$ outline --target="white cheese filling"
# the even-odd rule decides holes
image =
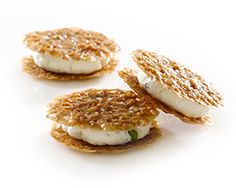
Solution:
[[[110,56],[109,58],[105,56],[100,58],[91,57],[89,60],[81,60],[77,61],[70,59],[72,60],[64,60],[53,56],[48,54],[43,54],[35,52],[34,51],[33,58],[35,63],[40,67],[46,70],[53,72],[59,73],[78,74],[87,74],[100,70],[104,66],[110,61]]]
[[[189,117],[194,117],[194,118],[206,116],[210,108],[207,106],[203,106],[190,100],[179,97],[178,95],[164,87],[162,85],[159,81],[154,80],[150,77],[140,70],[138,74],[138,80],[140,85],[153,97],[158,100],[169,106],[179,112]]]
[[[94,145],[114,145],[123,144],[127,143],[131,141],[131,137],[128,132],[129,131],[109,131],[95,130],[88,128],[81,128],[78,126],[69,126],[61,125],[62,129],[66,132],[72,137],[78,139],[80,139]],[[151,127],[151,125],[147,125],[145,126],[139,126],[134,129],[137,133],[137,139],[140,139],[148,135]]]

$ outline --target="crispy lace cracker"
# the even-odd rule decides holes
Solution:
[[[23,71],[35,77],[36,78],[52,80],[78,80],[89,79],[101,76],[108,73],[112,72],[115,68],[119,60],[111,59],[109,63],[100,70],[97,71],[93,73],[87,74],[70,74],[56,73],[48,71],[36,65],[32,57],[27,57],[22,59],[23,69]]]
[[[135,70],[127,68],[122,69],[124,70],[119,71],[119,75],[130,87],[132,89],[139,95],[145,98],[146,98],[146,100],[150,101],[154,104],[155,104],[157,108],[162,110],[162,111],[166,113],[175,115],[177,117],[181,120],[187,123],[196,124],[206,124],[210,122],[210,117],[208,116],[203,117],[199,118],[188,117],[181,113],[166,105],[160,101],[157,100],[152,97],[146,90],[141,87],[138,81],[137,74],[137,73]]]
[[[132,91],[126,91],[118,89],[90,89],[85,91],[76,92],[56,98],[49,104],[49,107],[47,117],[57,123],[62,124],[68,126],[79,126],[82,128],[89,128],[93,129],[109,131],[122,130],[130,130],[140,125],[146,126],[152,122],[156,118],[159,113],[158,111],[152,103],[139,96]]]
[[[178,63],[163,56],[160,56],[153,52],[142,50],[136,50],[132,52],[132,58],[142,70],[149,76],[158,81],[166,88],[175,93],[182,98],[187,99],[204,106],[212,106],[216,107],[222,104],[222,98],[218,92],[200,76]]]
[[[44,31],[28,33],[25,37],[24,40],[25,45],[30,49],[39,53],[45,54],[49,54],[55,57],[58,57],[65,60],[71,60],[69,59],[78,60],[86,60],[94,58],[110,57],[112,53],[116,53],[120,49],[114,41],[109,39],[101,33],[89,31],[77,28],[63,28],[49,31]]]
[[[53,126],[51,130],[51,136],[56,140],[77,151],[83,152],[96,153],[118,153],[128,151],[134,149],[138,147],[144,146],[151,143],[161,136],[161,132],[159,128],[156,126],[150,129],[150,133],[146,136],[145,137],[134,142],[130,142],[126,144],[122,145],[101,145],[103,146],[93,145],[81,140],[73,138],[60,127],[54,126]]]

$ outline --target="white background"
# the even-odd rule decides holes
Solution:
[[[0,51],[1,57],[0,80],[1,89],[0,96],[1,103],[0,108],[1,119],[0,152],[0,187],[65,187],[162,187],[235,187],[236,159],[235,86],[235,74],[236,14],[234,1],[147,1],[100,1],[49,1],[45,0],[37,1],[28,0],[20,1],[9,0],[0,2]],[[116,40],[122,48],[120,55],[121,62],[117,69],[126,66],[135,66],[128,54],[132,49],[141,48],[152,50],[172,58],[183,63],[200,73],[216,87],[224,97],[225,107],[212,111],[213,121],[212,126],[198,127],[184,124],[172,116],[161,114],[158,118],[164,134],[161,139],[148,147],[130,152],[119,154],[89,154],[75,152],[54,141],[49,135],[50,123],[45,117],[47,104],[53,97],[74,91],[89,88],[120,88],[129,89],[126,85],[117,75],[116,71],[101,78],[88,81],[75,81],[65,82],[38,80],[31,77],[21,71],[20,59],[29,53],[22,44],[22,39],[25,33],[32,31],[74,26],[101,32]]]

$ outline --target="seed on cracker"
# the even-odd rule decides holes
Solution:
[[[154,104],[144,98],[139,96],[133,92],[116,89],[90,89],[83,91],[77,92],[59,97],[53,100],[49,105],[47,117],[53,121],[54,125],[51,132],[52,137],[59,141],[76,150],[87,152],[120,152],[129,150],[138,146],[141,146],[152,141],[156,138],[160,136],[160,131],[157,123],[155,120],[159,113]]]

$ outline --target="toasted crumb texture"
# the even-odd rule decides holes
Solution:
[[[127,68],[122,69],[124,70],[119,71],[119,75],[130,87],[132,89],[139,95],[145,98],[149,101],[153,103],[159,109],[166,113],[175,115],[177,117],[184,122],[194,124],[206,124],[210,123],[211,119],[209,116],[201,117],[198,118],[188,117],[183,114],[178,112],[170,107],[159,101],[153,98],[146,90],[141,87],[138,81],[137,74],[137,73],[135,70]]]
[[[109,63],[102,68],[102,69],[90,74],[70,74],[56,73],[48,71],[36,65],[32,57],[27,57],[22,59],[23,69],[23,71],[31,75],[36,78],[42,79],[55,80],[80,80],[89,79],[97,77],[104,75],[113,71],[118,63],[118,60],[112,59],[111,59]]]
[[[79,126],[82,128],[87,128],[107,131],[130,130],[138,126],[145,126],[153,122],[159,113],[152,102],[148,101],[131,91],[126,91],[118,89],[89,89],[62,96],[54,99],[49,105],[47,117],[57,123],[62,124],[66,126]]]
[[[86,30],[78,28],[61,28],[63,29],[58,29],[47,31],[32,32],[27,34],[24,39],[25,45],[30,49],[39,53],[45,54],[49,54],[56,57],[66,60],[71,60],[69,59],[78,60],[85,60],[93,58],[91,57],[100,58],[105,56],[109,58],[112,53],[116,53],[119,49],[118,45],[114,41],[109,39],[104,35],[100,33]]]
[[[98,153],[118,153],[127,151],[138,148],[139,147],[144,146],[151,143],[161,136],[161,132],[159,128],[155,126],[156,127],[151,128],[149,134],[143,138],[134,142],[130,142],[124,145],[112,145],[114,146],[109,145],[105,145],[101,146],[93,145],[83,141],[84,140],[75,139],[70,136],[61,128],[59,128],[55,126],[53,126],[50,133],[53,138],[59,142],[60,142],[73,149],[81,152]]]
[[[200,76],[178,63],[163,56],[160,56],[153,52],[142,50],[136,50],[132,52],[132,58],[143,71],[149,76],[155,80],[159,81],[164,87],[175,93],[179,96],[197,103],[201,105],[213,106],[218,107],[216,106],[222,105],[222,98],[218,92]]]

